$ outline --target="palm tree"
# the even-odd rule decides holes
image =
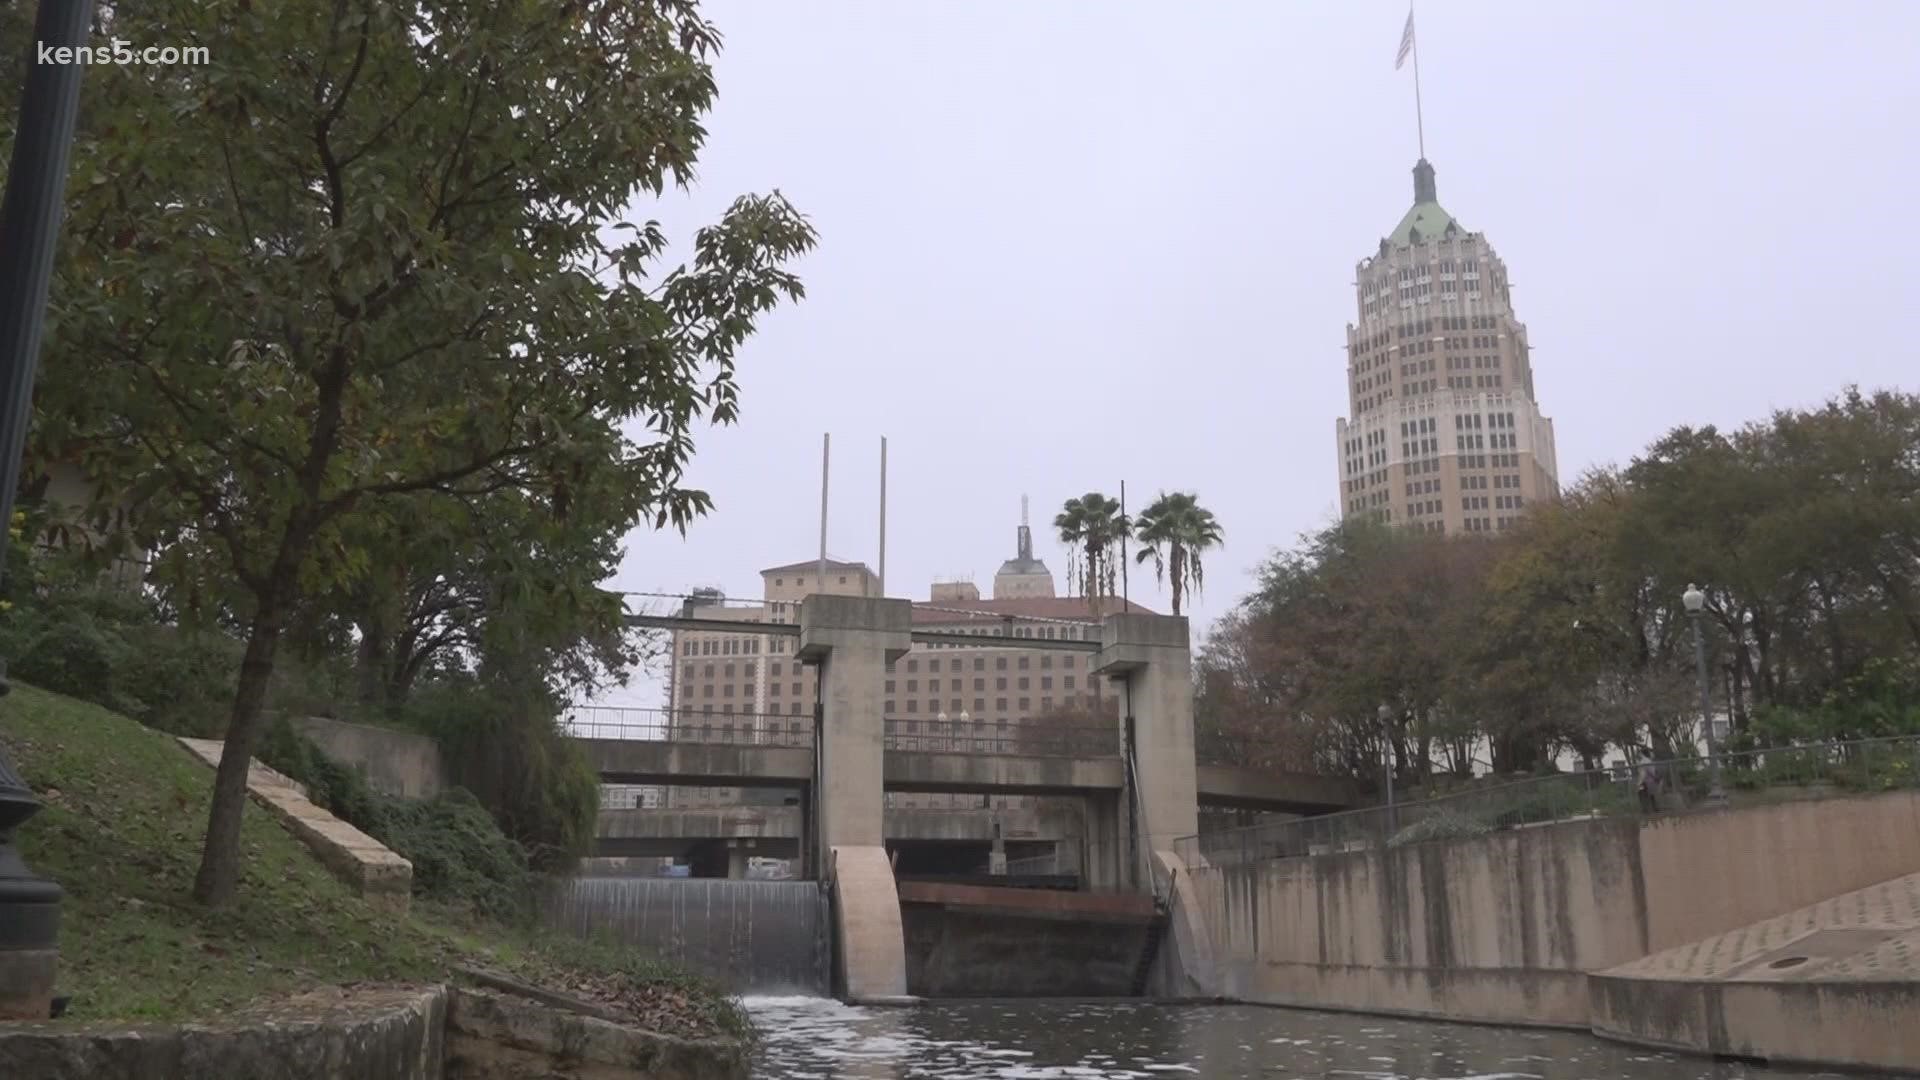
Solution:
[[[1067,500],[1053,522],[1060,539],[1069,549],[1068,581],[1070,589],[1077,581],[1095,616],[1100,617],[1100,596],[1112,594],[1116,577],[1114,550],[1130,530],[1130,522],[1120,511],[1120,503],[1097,492],[1090,492],[1083,496]]]
[[[1135,521],[1135,536],[1142,546],[1136,559],[1141,562],[1153,560],[1157,579],[1170,580],[1173,615],[1181,614],[1182,598],[1190,582],[1194,595],[1199,593],[1204,579],[1200,553],[1223,544],[1222,530],[1212,512],[1200,506],[1192,493],[1162,493]]]

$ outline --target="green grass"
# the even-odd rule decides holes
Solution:
[[[618,948],[581,946],[528,930],[509,930],[420,906],[405,919],[377,912],[339,882],[261,808],[248,805],[242,831],[245,868],[236,900],[217,910],[203,909],[189,898],[208,812],[213,773],[168,736],[96,706],[18,684],[0,703],[0,733],[18,769],[44,802],[43,810],[18,830],[15,841],[33,869],[64,888],[59,993],[72,995],[68,1019],[173,1021],[217,1016],[234,1007],[323,985],[360,981],[449,981],[454,965],[479,962],[540,982],[564,982],[572,974],[629,980],[650,999],[670,998],[667,1008],[651,1010],[684,1035],[743,1034],[751,1030],[735,1004],[708,985]]]

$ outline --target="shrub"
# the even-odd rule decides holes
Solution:
[[[1491,827],[1478,819],[1450,810],[1440,810],[1429,814],[1421,820],[1398,831],[1386,842],[1389,848],[1433,840],[1477,837],[1492,832]]]
[[[264,763],[306,786],[311,799],[412,862],[414,893],[498,919],[525,913],[533,879],[524,850],[509,838],[470,792],[455,787],[432,800],[406,800],[374,792],[359,772],[331,760],[282,717],[268,726],[258,755]]]
[[[536,870],[558,870],[568,867],[590,849],[599,803],[598,780],[581,750],[561,729],[551,703],[499,692],[473,679],[440,681],[421,688],[404,710],[404,721],[436,738],[450,782],[469,789],[493,815],[504,832],[522,845]]]
[[[123,643],[88,617],[76,614],[43,622],[31,632],[10,669],[21,678],[45,689],[112,707],[117,704],[114,685],[115,668],[123,650]]]
[[[493,918],[508,919],[527,913],[534,880],[524,851],[504,833],[470,792],[454,787],[431,801],[386,800],[385,832],[380,839],[413,863],[415,892],[439,901],[459,905]]]

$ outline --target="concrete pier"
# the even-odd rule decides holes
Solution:
[[[909,601],[814,594],[802,603],[799,659],[819,667],[824,719],[820,735],[818,793],[820,839],[832,877],[839,976],[848,1002],[889,1002],[907,996],[905,949],[899,902],[892,867],[884,847],[884,721],[882,687],[887,663],[904,655],[911,648],[911,605]]]

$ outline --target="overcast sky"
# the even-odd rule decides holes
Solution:
[[[873,563],[877,547],[878,438],[889,435],[888,594],[923,599],[934,578],[971,574],[984,591],[1013,546],[1021,493],[1032,496],[1038,549],[1064,587],[1065,555],[1046,525],[1066,497],[1126,484],[1132,509],[1160,490],[1193,490],[1223,521],[1228,547],[1210,556],[1195,635],[1245,593],[1260,561],[1335,515],[1334,419],[1344,413],[1344,326],[1354,318],[1353,269],[1409,206],[1416,146],[1412,70],[1392,67],[1407,7],[1397,3],[933,2],[727,0],[706,5],[727,39],[697,187],[638,210],[684,240],[742,192],[781,188],[818,226],[820,247],[799,266],[809,297],[774,314],[742,351],[740,423],[702,435],[690,479],[713,494],[716,511],[686,534],[636,532],[613,588],[681,592],[700,584],[757,596],[759,569],[817,554],[820,433],[834,435],[830,553]],[[1468,228],[1485,232],[1510,269],[1517,315],[1529,326],[1539,401],[1555,422],[1562,483],[1594,464],[1621,462],[1677,423],[1740,424],[1776,408],[1814,404],[1850,383],[1917,388],[1912,224],[1920,197],[1920,2],[1745,3],[1425,3],[1418,14],[1426,141],[1442,204]],[[1149,567],[1134,569],[1133,598],[1167,610]],[[656,704],[657,687],[640,682],[609,700]]]

